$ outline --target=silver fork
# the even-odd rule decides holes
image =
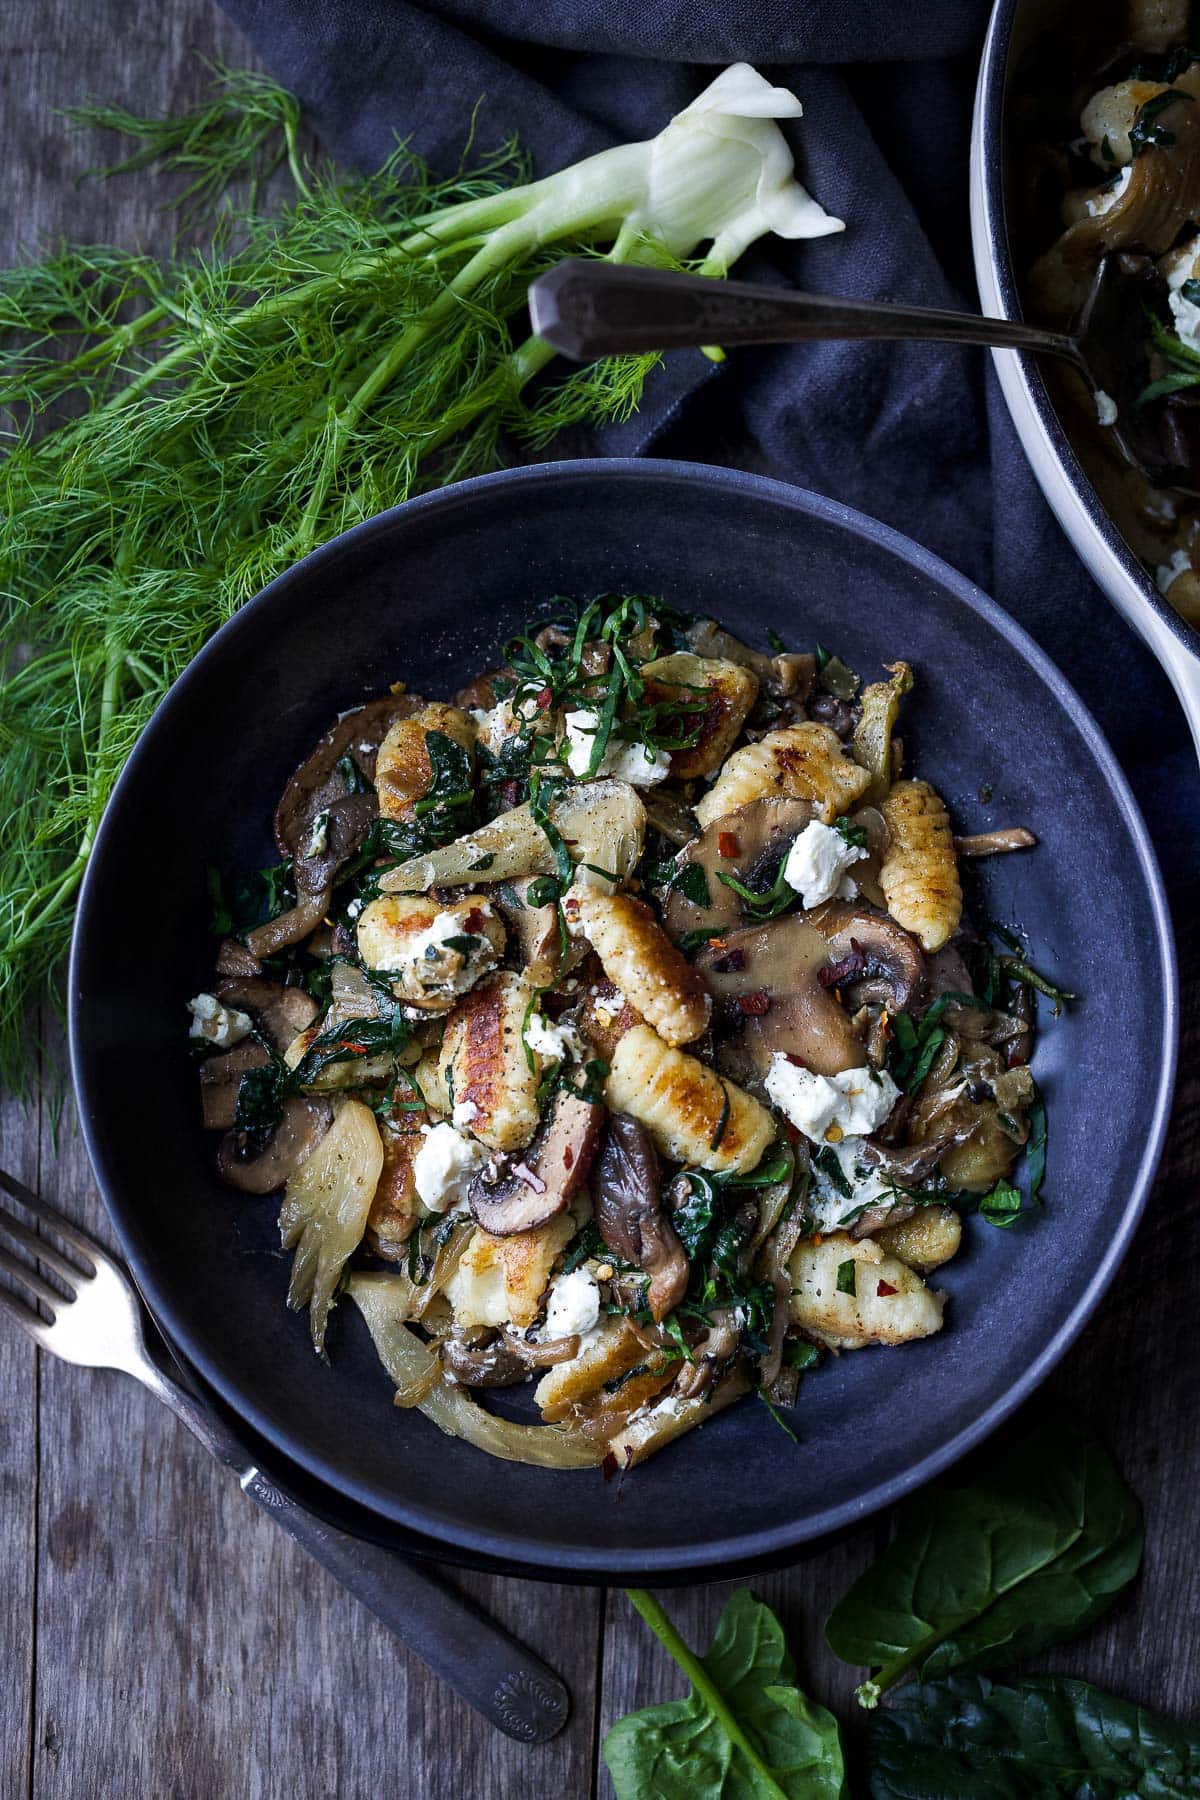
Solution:
[[[564,1683],[547,1665],[435,1575],[393,1553],[328,1525],[262,1473],[214,1411],[158,1367],[146,1347],[141,1299],[119,1263],[95,1241],[23,1183],[0,1168],[0,1186],[65,1244],[69,1255],[0,1203],[0,1232],[53,1273],[68,1291],[66,1295],[29,1262],[0,1244],[0,1270],[42,1305],[49,1319],[10,1288],[0,1284],[0,1312],[22,1328],[40,1348],[76,1365],[117,1370],[133,1376],[164,1402],[221,1463],[237,1472],[242,1490],[366,1606],[434,1672],[500,1730],[528,1745],[548,1741],[566,1724],[570,1699]]]

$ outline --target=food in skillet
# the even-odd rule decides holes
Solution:
[[[1163,466],[1152,478],[1125,458],[1118,440],[1118,408],[1112,394],[1093,396],[1076,374],[1060,367],[1047,372],[1074,446],[1105,505],[1168,599],[1191,625],[1200,625],[1200,196],[1200,53],[1190,44],[1189,7],[1180,0],[1125,0],[1115,5],[1076,2],[1055,29],[1032,45],[1018,73],[1009,111],[1019,180],[1014,219],[1017,265],[1027,267],[1027,311],[1036,322],[1067,328],[1080,315],[1103,257],[1119,258],[1125,336],[1116,340],[1128,374],[1126,405],[1149,412]]]
[[[1009,1174],[1027,1143],[1031,1199],[1041,1180],[1046,1124],[1030,1066],[1037,976],[964,919],[958,859],[1032,846],[1023,828],[956,841],[941,797],[904,762],[895,722],[913,673],[899,661],[868,687],[835,656],[752,651],[714,623],[632,595],[559,608],[449,704],[396,689],[337,720],[288,783],[274,818],[282,864],[232,892],[215,882],[222,937],[213,991],[191,1001],[205,1124],[222,1132],[216,1164],[227,1183],[254,1195],[283,1190],[279,1228],[294,1257],[288,1302],[307,1309],[318,1352],[336,1296],[345,1289],[363,1313],[401,1403],[499,1456],[563,1467],[635,1463],[749,1391],[787,1405],[819,1352],[901,1345],[940,1330],[945,1296],[926,1279],[958,1251],[964,1208],[1010,1224],[1023,1201]],[[471,1392],[530,1382],[542,1425],[495,1417]]]

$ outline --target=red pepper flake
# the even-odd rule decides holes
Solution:
[[[573,1149],[570,1145],[564,1146],[563,1157],[563,1162],[566,1170],[571,1170],[575,1161],[575,1154]]]
[[[464,922],[467,933],[472,934],[477,934],[481,932],[485,923],[484,913],[477,907],[473,907],[466,916]]]
[[[718,848],[719,854],[722,858],[731,859],[736,858],[740,853],[740,846],[738,837],[736,833],[723,831],[718,834]]]
[[[878,1281],[876,1292],[878,1297],[890,1297],[895,1295],[899,1290],[886,1281],[882,1279]]]
[[[551,705],[553,696],[550,686],[546,686],[540,691],[536,697],[536,704],[539,709],[544,710],[548,709]]]
[[[804,1059],[796,1053],[788,1052],[784,1052],[787,1061],[793,1065],[802,1069],[807,1069],[808,1065]]]
[[[784,1125],[785,1136],[788,1142],[792,1144],[798,1143],[801,1139],[802,1134],[796,1126],[789,1121],[785,1120]]]
[[[514,1173],[536,1193],[545,1193],[547,1184],[523,1162],[514,1166]]]
[[[746,960],[744,951],[739,948],[735,948],[725,952],[713,960],[712,967],[714,973],[732,973],[744,970]]]
[[[771,997],[766,990],[760,990],[737,997],[737,1007],[743,1014],[758,1017],[765,1015],[769,1010],[771,1003]]]

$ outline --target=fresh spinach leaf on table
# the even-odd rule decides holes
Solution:
[[[642,1590],[628,1590],[629,1600],[693,1683],[688,1698],[645,1709],[618,1721],[606,1735],[602,1750],[619,1800],[843,1800],[847,1793],[838,1727],[831,1713],[808,1699],[794,1684],[794,1668],[778,1618],[746,1588],[734,1593],[720,1617],[709,1653],[701,1659],[688,1649],[657,1602]]]
[[[1010,1665],[1086,1628],[1103,1614],[1140,1567],[1143,1540],[1140,1504],[1099,1442],[1072,1422],[1052,1418],[998,1454],[971,1485],[940,1484],[924,1489],[902,1509],[893,1542],[842,1598],[827,1621],[826,1638],[837,1656],[848,1662],[880,1667],[877,1675],[858,1690],[861,1704],[874,1707],[880,1695],[910,1671],[927,1680],[968,1662],[978,1668]]]
[[[1037,1800],[1193,1800],[1200,1791],[1200,1734],[1081,1681],[1045,1675],[1028,1676],[1017,1685],[993,1684],[986,1676],[958,1675],[929,1685],[908,1687],[872,1720],[869,1760],[870,1800]]]

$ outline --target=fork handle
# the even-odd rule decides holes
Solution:
[[[533,331],[565,355],[581,361],[613,354],[650,352],[690,346],[756,344],[813,340],[928,340],[1036,350],[1080,363],[1079,345],[1070,336],[1015,322],[950,311],[806,293],[783,287],[716,279],[647,267],[613,264],[602,258],[572,258],[535,279],[528,291]]]
[[[565,1726],[569,1711],[569,1693],[563,1681],[543,1662],[438,1576],[382,1548],[333,1527],[291,1498],[254,1467],[241,1476],[241,1485],[249,1497],[395,1634],[435,1674],[507,1736],[529,1745],[547,1742]]]
[[[234,1434],[212,1410],[148,1359],[141,1377],[219,1461],[237,1472],[244,1492],[379,1619],[441,1679],[504,1734],[530,1746],[551,1740],[565,1725],[570,1707],[569,1690],[554,1671],[438,1575],[384,1548],[346,1533],[320,1519],[252,1464]]]

